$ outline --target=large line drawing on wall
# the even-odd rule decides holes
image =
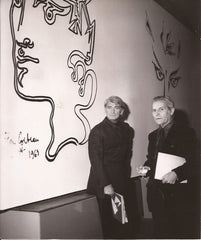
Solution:
[[[147,11],[146,13],[146,29],[150,36],[151,36],[152,42],[152,46],[153,58],[152,62],[156,76],[157,80],[163,82],[163,94],[164,96],[168,94],[170,90],[171,87],[176,88],[181,77],[179,75],[180,66],[176,67],[176,69],[174,65],[174,69],[170,69],[170,67],[166,64],[162,64],[162,63],[159,59],[158,49],[162,48],[163,58],[167,58],[168,56],[175,59],[179,59],[181,54],[181,45],[180,40],[177,42],[173,40],[172,41],[173,36],[171,31],[167,31],[165,27],[165,23],[163,21],[163,24],[161,32],[157,36],[153,33],[153,29],[150,22]],[[159,42],[155,40],[158,36],[160,38]]]
[[[89,68],[93,61],[96,23],[95,20],[91,21],[88,10],[88,5],[92,0],[32,0],[32,10],[37,15],[37,22],[39,22],[38,18],[40,17],[41,28],[38,26],[33,26],[29,22],[25,24],[24,21],[27,4],[31,1],[21,0],[12,0],[10,7],[10,13],[9,15],[12,40],[12,57],[14,69],[14,88],[17,95],[23,100],[33,102],[45,102],[49,104],[51,108],[49,116],[49,126],[51,133],[49,143],[45,151],[45,156],[48,161],[54,161],[61,150],[67,145],[72,144],[77,146],[86,144],[90,130],[90,123],[86,116],[85,112],[91,108],[96,98],[97,90],[97,78],[94,70]],[[83,129],[83,133],[81,137],[73,136],[68,136],[63,140],[56,144],[55,150],[54,148],[56,132],[54,121],[56,112],[58,107],[53,96],[47,93],[54,93],[59,85],[59,80],[53,77],[48,84],[48,77],[51,78],[51,71],[54,71],[55,76],[61,74],[59,70],[62,66],[62,76],[65,78],[66,90],[68,90],[68,84],[72,86],[72,82],[76,92],[65,93],[68,95],[72,95],[76,100],[72,111],[80,123]],[[46,62],[54,60],[51,57],[45,56],[44,46],[48,45],[48,51],[52,51],[50,41],[43,42],[42,29],[46,27],[48,33],[56,29],[60,34],[58,37],[56,33],[51,37],[61,41],[67,33],[70,37],[66,43],[66,48],[62,52],[62,57],[53,61],[61,63],[53,69]],[[42,80],[39,84],[36,74],[42,70],[43,79],[48,89],[44,93],[40,90],[40,86],[45,85]],[[65,29],[61,33],[59,25],[65,23]],[[76,49],[76,44],[80,45],[81,41],[85,42],[81,46],[82,50]],[[73,49],[69,51],[68,46],[73,46]],[[57,52],[51,54],[56,58]],[[58,51],[60,51],[60,46],[58,43]],[[51,86],[52,81],[56,86]],[[36,30],[31,31],[32,26]],[[42,48],[39,50],[39,45]]]

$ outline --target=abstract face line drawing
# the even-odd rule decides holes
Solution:
[[[156,43],[156,37],[158,37],[153,34],[153,32],[148,16],[147,11],[146,14],[146,29],[151,37],[152,41],[152,47],[153,57],[152,64],[153,64],[157,80],[163,82],[163,94],[164,96],[169,92],[171,87],[176,88],[181,78],[179,75],[180,66],[173,70],[169,70],[168,66],[162,66],[162,62],[160,61],[158,55],[157,57],[156,50],[160,48],[159,47],[160,45]],[[165,30],[164,25],[164,21],[163,24],[162,30],[159,36],[160,40],[160,44],[162,45],[162,51],[165,57],[167,58],[168,56],[179,59],[180,58],[181,50],[181,44],[179,40],[177,44],[176,43],[172,41],[172,35],[171,31],[166,33]]]
[[[165,95],[166,90],[165,79],[168,79],[168,91],[170,90],[170,86],[173,86],[171,87],[176,88],[179,81],[180,77],[178,76],[179,68],[174,71],[172,71],[168,77],[168,73],[167,70],[164,70],[158,60],[155,52],[153,49],[154,60],[152,62],[154,66],[154,71],[155,69],[156,76],[159,81],[164,81],[164,86],[163,93],[164,97]]]
[[[70,20],[66,23],[70,24],[69,31],[76,35],[80,35],[82,38],[83,30],[83,21],[85,20],[86,31],[84,35],[88,37],[88,49],[85,53],[77,49],[70,52],[70,53],[66,59],[66,68],[72,71],[70,77],[65,77],[70,79],[79,86],[77,94],[81,100],[82,98],[84,103],[77,102],[74,106],[74,114],[80,122],[84,130],[83,137],[78,139],[77,136],[67,137],[58,144],[55,151],[51,150],[55,141],[55,126],[54,122],[56,107],[55,101],[53,97],[46,95],[41,95],[26,93],[30,78],[29,79],[30,73],[34,65],[40,65],[42,61],[39,56],[32,56],[38,51],[33,51],[37,40],[27,36],[21,38],[20,31],[23,30],[23,24],[25,13],[25,7],[28,2],[25,0],[12,0],[9,16],[12,41],[12,55],[14,70],[14,90],[21,99],[32,102],[46,102],[50,104],[51,110],[49,117],[49,124],[51,133],[51,137],[48,146],[46,147],[45,154],[46,159],[51,162],[55,160],[59,152],[67,145],[72,144],[77,146],[85,144],[88,140],[90,129],[90,124],[84,112],[91,108],[96,98],[97,90],[97,77],[93,69],[87,69],[93,61],[95,37],[95,20],[90,21],[87,5],[92,0],[63,0],[61,5],[57,3],[57,0],[34,0],[32,7],[38,11],[40,6],[42,5],[43,16],[47,26],[51,27],[57,22],[57,18],[70,16]],[[39,46],[41,42],[37,42]]]

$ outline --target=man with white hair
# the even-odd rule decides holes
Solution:
[[[132,152],[132,143],[134,134],[132,129],[129,124],[124,122],[122,118],[125,108],[125,104],[122,99],[116,96],[112,96],[107,99],[106,100],[104,105],[106,116],[103,121],[98,124],[92,129],[90,133],[88,147],[91,166],[87,189],[88,193],[96,195],[99,207],[102,224],[104,238],[116,239],[117,238],[126,238],[126,227],[120,223],[113,217],[111,201],[111,197],[115,192],[124,196],[126,201],[126,193],[128,181],[130,177],[130,163]]]

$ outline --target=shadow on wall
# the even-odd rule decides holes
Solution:
[[[188,127],[192,128],[191,127],[190,121],[188,115],[185,111],[180,109],[176,109],[175,111],[174,118],[175,123],[181,126]],[[200,136],[197,135],[195,129],[193,129],[195,137],[196,143],[196,155],[199,159],[200,157]]]
[[[185,111],[180,109],[176,109],[175,111],[174,118],[175,123],[179,125],[187,127],[191,127],[190,122],[188,115]],[[194,129],[193,130],[195,135],[196,143],[196,155],[199,160],[200,158],[200,136],[197,135]]]
[[[122,120],[125,121],[127,120],[130,113],[130,110],[127,104],[124,102],[124,106],[123,107],[124,111],[122,115]]]
[[[189,118],[187,114],[184,110],[178,109],[176,109],[174,115],[174,119],[175,123],[176,123],[183,126],[188,126],[189,128],[190,124]]]
[[[128,106],[125,102],[122,103],[124,104],[123,107],[124,111],[122,115],[121,114],[121,119],[122,121],[126,121],[127,120],[130,113],[130,110]],[[132,127],[132,131],[133,139],[135,138],[135,131]]]

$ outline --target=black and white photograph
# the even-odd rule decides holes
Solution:
[[[0,187],[0,239],[200,239],[201,222],[200,211],[200,90],[200,9],[200,0],[0,0]]]

